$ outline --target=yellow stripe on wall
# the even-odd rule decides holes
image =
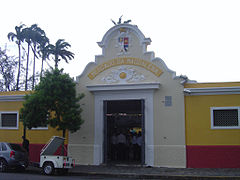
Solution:
[[[218,87],[240,87],[240,82],[220,82],[216,83],[187,83],[183,86],[186,88],[203,88]]]

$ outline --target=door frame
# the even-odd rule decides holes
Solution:
[[[108,126],[107,118],[106,113],[107,115],[108,102],[113,101],[140,101],[141,103],[140,109],[141,111],[142,116],[141,117],[141,127],[142,131],[141,154],[141,160],[140,164],[143,165],[145,164],[145,103],[144,99],[130,99],[132,100],[127,99],[125,100],[104,100],[103,103],[103,107],[104,131],[104,135],[103,150],[104,156],[103,163],[107,164],[108,163],[107,159],[108,159],[108,140],[108,130],[107,126]]]
[[[145,116],[144,120],[145,128],[145,148],[144,152],[145,160],[144,164],[148,166],[154,166],[154,127],[153,123],[154,123],[153,97],[154,89],[150,88],[152,89],[140,90],[129,90],[99,91],[94,91],[94,101],[95,99],[94,106],[95,123],[94,148],[94,160],[93,164],[95,165],[99,165],[103,163],[104,163],[104,126],[103,103],[104,101],[113,100],[139,100],[143,99],[145,103],[144,102],[145,106],[144,112]]]

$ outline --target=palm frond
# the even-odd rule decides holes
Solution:
[[[9,32],[7,36],[9,40],[14,41],[14,38],[18,37],[16,36],[17,35],[12,32],[10,32],[10,34]]]

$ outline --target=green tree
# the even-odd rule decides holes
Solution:
[[[68,43],[63,40],[65,39],[59,39],[55,44],[55,45],[50,44],[48,45],[48,49],[49,55],[53,55],[54,56],[55,68],[56,69],[58,68],[58,64],[61,59],[60,58],[64,59],[68,64],[68,60],[72,60],[74,57],[74,53],[71,53],[73,52],[67,50],[69,46],[70,47],[72,46]]]
[[[42,101],[44,97],[42,97],[40,93],[36,92],[25,96],[25,100],[23,104],[23,108],[20,111],[20,118],[22,121],[25,128],[24,136],[26,137],[26,126],[29,130],[30,129],[34,127],[41,127],[47,125],[47,117],[49,116],[49,112],[48,112],[46,107],[41,105],[45,102]]]
[[[39,84],[35,88],[34,92],[28,96],[26,96],[26,100],[23,105],[23,107],[20,111],[20,118],[24,125],[30,129],[44,124],[48,124],[52,127],[57,128],[57,130],[62,130],[62,136],[65,137],[66,130],[69,130],[70,132],[74,132],[78,130],[83,122],[81,115],[82,110],[79,103],[80,99],[83,98],[83,94],[79,95],[76,94],[76,85],[72,78],[67,74],[63,73],[63,70],[53,69],[50,71],[46,71]]]
[[[7,49],[2,50],[0,47],[0,91],[10,91],[15,90],[16,86],[15,77],[15,72],[17,69],[17,65],[18,63],[15,57],[9,56],[7,55],[6,50]]]
[[[16,33],[10,32],[10,34],[9,32],[7,36],[9,40],[14,41],[15,41],[18,46],[19,57],[18,64],[18,70],[17,79],[16,90],[19,90],[19,83],[21,68],[21,44],[23,40],[23,36],[22,29],[24,26],[24,24],[19,25],[21,26],[16,26],[15,29]]]

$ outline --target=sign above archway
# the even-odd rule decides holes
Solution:
[[[139,58],[129,57],[122,57],[120,58],[115,58],[101,64],[94,68],[88,75],[88,77],[92,80],[100,73],[110,68],[115,66],[128,65],[138,66],[144,68],[149,71],[153,73],[155,76],[159,77],[163,72],[161,69],[149,61],[144,60]]]

